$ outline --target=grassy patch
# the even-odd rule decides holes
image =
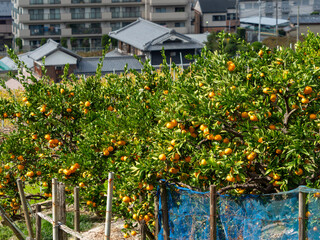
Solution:
[[[94,223],[96,220],[93,216],[87,215],[80,215],[80,231],[87,231],[92,228]],[[52,238],[52,225],[46,221],[42,220],[41,228],[42,239],[45,240],[51,240]],[[13,235],[13,234],[10,228],[6,226],[2,226],[4,227],[0,227],[0,239],[3,240],[7,240],[12,239]],[[66,225],[71,228],[73,229],[73,226],[74,216],[73,212],[67,212],[66,219]],[[26,226],[24,222],[18,222],[16,223],[21,230],[26,236],[27,234],[27,230]],[[33,226],[35,226],[35,221],[33,218],[32,223],[33,221]]]

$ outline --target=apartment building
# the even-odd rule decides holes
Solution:
[[[133,22],[140,17],[174,29],[180,33],[192,33],[191,18],[192,14],[191,7],[192,0],[12,0],[13,6],[12,16],[13,20],[13,31],[14,37],[22,39],[23,50],[29,50],[38,47],[41,41],[50,38],[58,42],[62,40],[67,42],[68,47],[75,49],[81,47],[101,47],[101,36],[121,28]]]
[[[5,50],[4,47],[5,44],[11,46],[12,38],[12,26],[11,11],[12,5],[10,0],[3,0],[1,1],[0,2],[0,51],[4,51]]]
[[[292,16],[302,15],[309,15],[314,12],[320,12],[320,0],[261,0],[261,16],[263,17],[276,18],[277,14],[279,19],[288,19]],[[245,18],[249,17],[258,16],[259,12],[259,4],[257,0],[239,0],[239,8],[240,18]]]

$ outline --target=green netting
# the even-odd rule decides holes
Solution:
[[[263,239],[268,240],[272,239],[287,240],[298,240],[298,235],[299,221],[298,217],[299,203],[299,192],[306,192],[306,228],[308,240],[320,239],[320,190],[308,188],[303,185],[294,190],[275,194],[231,196],[227,195],[218,195],[218,209],[217,240],[259,240]],[[170,239],[178,239],[184,240],[195,239],[199,240],[206,239],[210,239],[209,229],[210,229],[209,217],[210,213],[210,205],[209,192],[197,192],[171,184],[167,184],[168,196],[169,225],[170,231]],[[157,239],[163,240],[163,229],[161,228]],[[159,221],[161,227],[161,200],[160,202]]]

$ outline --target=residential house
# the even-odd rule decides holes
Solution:
[[[76,49],[82,47],[98,48],[101,47],[101,36],[121,28],[133,22],[139,17],[143,17],[149,20],[168,27],[172,28],[181,33],[191,33],[191,4],[193,0],[12,0],[13,6],[12,17],[14,21],[13,26],[13,31],[14,37],[22,39],[23,49],[28,50],[39,47],[42,39],[53,39],[59,43],[62,38],[67,41],[68,48]]]
[[[152,65],[157,66],[163,62],[162,54],[161,56],[162,48],[165,52],[167,63],[173,62],[177,64],[189,64],[191,60],[186,59],[186,55],[190,54],[193,55],[198,54],[204,45],[193,38],[177,32],[173,29],[170,29],[149,21],[139,18],[138,20],[118,30],[109,33],[110,37],[118,40],[118,52],[129,55],[142,55],[149,59],[150,59]]]
[[[223,0],[225,1],[217,0],[198,0],[194,8],[195,14],[195,20],[194,25],[195,29],[195,33],[199,33],[215,31],[216,32],[223,31],[234,32],[236,28],[239,24],[239,20],[237,19],[236,4],[236,0]]]
[[[55,82],[59,82],[64,71],[64,67],[69,63],[69,74],[73,73],[79,75],[95,75],[100,58],[98,57],[94,57],[84,58],[76,54],[70,50],[61,46],[60,44],[51,39],[49,39],[46,44],[32,51],[18,55],[18,58],[25,63],[26,67],[33,70],[36,77],[42,77],[44,74],[41,67],[45,67],[48,76]],[[102,74],[113,73],[119,73],[124,71],[125,65],[129,69],[133,69],[140,71],[143,66],[139,61],[132,56],[123,55],[116,53],[115,55],[111,52],[105,56],[103,61]],[[6,57],[0,60],[0,71],[4,72],[9,71],[16,71],[17,67],[13,60],[8,57]]]
[[[309,31],[316,33],[320,33],[320,15],[300,15],[299,18],[299,24],[298,23],[297,17],[296,15],[294,16],[295,15],[291,16],[289,20],[292,25],[299,25],[299,29],[299,34],[303,33],[304,34],[308,34],[308,30]],[[294,30],[290,32],[291,37],[292,36],[296,36],[297,32],[298,29],[296,27]]]

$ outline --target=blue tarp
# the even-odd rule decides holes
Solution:
[[[320,190],[308,188],[304,186],[298,188],[287,192],[271,194],[259,195],[243,195],[239,196],[221,195],[218,196],[218,211],[217,240],[233,240],[237,239],[252,240],[298,240],[298,228],[299,192],[305,192],[307,197],[306,203],[307,213],[306,219],[307,223],[307,236],[309,240],[320,239],[320,222],[318,216],[320,209],[320,194]],[[210,239],[210,223],[209,219],[210,213],[210,203],[209,192],[197,192],[168,183],[168,205],[169,217],[170,239],[179,240],[195,239],[199,240]],[[161,228],[158,237],[159,240],[163,240],[163,229]],[[160,202],[159,221],[161,226],[161,200]]]

